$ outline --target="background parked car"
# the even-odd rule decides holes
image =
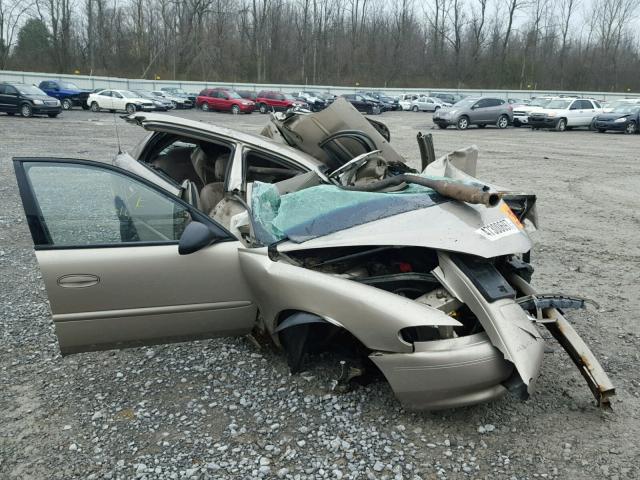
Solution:
[[[308,104],[312,111],[319,111],[325,108],[328,104],[327,102],[319,92],[312,91],[303,91],[295,92],[291,94]]]
[[[291,95],[276,91],[262,91],[257,94],[256,102],[257,107],[261,113],[266,113],[270,111],[284,111],[294,107],[305,108],[309,108],[307,103],[297,100]]]
[[[94,93],[90,94],[87,102],[93,112],[98,112],[103,109],[113,112],[118,110],[125,111],[130,114],[140,110],[147,111],[151,111],[155,109],[155,105],[151,100],[143,98],[133,92],[126,90],[104,90],[98,93]]]
[[[437,98],[422,96],[412,101],[410,105],[410,109],[415,112],[422,111],[430,112],[434,112],[442,108],[451,106],[451,104],[444,102]]]
[[[53,97],[59,100],[63,110],[69,110],[74,106],[79,106],[85,109],[89,108],[86,101],[90,93],[90,90],[81,89],[72,82],[52,80],[46,80],[41,82],[38,86],[46,95]]]
[[[355,94],[359,94],[374,100],[378,101],[380,105],[381,111],[389,111],[400,110],[399,99],[378,91],[359,91]]]
[[[594,128],[602,133],[608,130],[617,131],[623,131],[628,134],[638,133],[640,122],[640,105],[632,104],[624,104],[615,108],[613,111],[597,115],[594,120]]]
[[[379,102],[369,97],[364,96],[359,94],[345,94],[341,96],[352,104],[357,110],[364,113],[373,114],[380,114],[381,112]]]
[[[407,111],[411,110],[411,103],[416,99],[420,97],[426,96],[426,95],[411,93],[413,94],[401,94],[399,97],[398,103],[400,106],[402,110]]]
[[[507,128],[513,119],[513,115],[512,106],[503,99],[491,97],[483,97],[479,98],[467,98],[447,108],[441,108],[433,114],[433,122],[443,129],[451,125],[455,125],[458,129],[462,130],[466,129],[471,125],[476,125],[480,128],[484,128],[487,125],[492,124],[497,126],[502,129]]]
[[[448,93],[433,92],[429,95],[433,98],[437,98],[444,102],[448,103],[452,105],[462,99],[461,96]]]
[[[513,107],[513,123],[514,127],[519,127],[529,124],[528,117],[532,112],[541,110],[555,97],[538,97],[531,100],[528,105],[519,105]]]
[[[204,111],[230,111],[236,114],[241,113],[252,113],[255,109],[255,102],[245,99],[234,90],[221,88],[215,88],[213,89],[206,89],[200,92],[196,99],[196,107],[200,108]]]
[[[603,113],[601,106],[598,102],[592,99],[585,99],[565,97],[551,100],[543,109],[532,112],[529,116],[529,123],[533,129],[548,128],[563,131],[577,127],[590,127],[596,115]]]
[[[62,110],[60,101],[55,98],[49,96],[40,89],[35,86],[17,83],[0,82],[0,112],[5,112],[11,116],[17,113],[24,117],[30,117],[36,114],[41,115],[46,115],[52,118],[58,116]]]
[[[173,102],[163,97],[155,96],[151,91],[143,90],[136,90],[132,90],[132,92],[137,95],[141,98],[149,100],[154,104],[155,110],[160,111],[167,111],[171,109],[175,108]]]
[[[173,95],[171,93],[160,90],[156,90],[151,92],[155,96],[161,97],[171,101],[175,108],[180,109],[189,109],[193,107],[193,102],[187,98]]]
[[[188,99],[191,103],[192,107],[195,103],[197,95],[192,93],[187,92],[181,88],[175,87],[162,87],[160,90],[169,94],[173,96]]]

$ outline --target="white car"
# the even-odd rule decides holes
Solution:
[[[98,112],[101,110],[108,110],[114,112],[118,110],[126,111],[129,115],[139,111],[151,111],[155,109],[155,105],[152,101],[130,91],[124,90],[113,90],[107,89],[99,92],[90,94],[87,100],[87,103],[93,112]]]
[[[599,102],[593,99],[577,98],[557,98],[552,100],[541,110],[532,112],[528,118],[529,123],[533,129],[547,128],[562,131],[576,127],[591,127],[594,119],[597,115],[604,112]]]
[[[403,94],[399,96],[399,104],[404,111],[410,111],[411,109],[411,103],[418,98],[426,95],[424,95],[413,93],[409,94]]]
[[[640,105],[640,98],[634,98],[632,99],[622,99],[616,100],[610,103],[608,103],[604,106],[603,111],[604,113],[608,113],[612,112],[615,108],[622,106],[633,105]]]
[[[421,96],[411,102],[411,106],[410,109],[415,112],[422,111],[430,112],[434,112],[442,108],[451,106],[451,104],[444,102],[438,98],[423,96]]]
[[[514,117],[513,122],[514,127],[518,127],[529,124],[528,118],[531,113],[539,111],[543,109],[554,97],[537,97],[531,101],[528,105],[519,105],[514,107],[513,112]]]

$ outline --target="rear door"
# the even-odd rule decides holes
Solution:
[[[120,92],[116,91],[112,91],[112,107],[110,108],[117,110],[125,110],[126,106],[126,100]]]
[[[113,108],[112,97],[112,91],[108,90],[106,90],[101,92],[97,95],[98,99],[97,97],[98,104],[100,108],[108,109],[112,109]]]
[[[181,200],[142,178],[107,164],[80,160],[14,158],[14,166],[22,200],[49,298],[57,337],[63,353],[106,348],[116,345],[159,343],[188,339],[247,333],[253,326],[257,311],[238,265],[237,248],[241,245],[225,229]],[[217,242],[195,253],[184,255],[178,254],[178,241],[187,224],[194,221],[201,222],[216,233]]]

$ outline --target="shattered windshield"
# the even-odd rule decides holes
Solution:
[[[251,207],[255,237],[261,244],[266,245],[287,238],[295,243],[299,243],[345,229],[402,213],[432,206],[448,200],[429,188],[413,184],[399,192],[369,192],[345,190],[333,185],[320,185],[283,195],[279,194],[275,185],[255,181],[252,188]]]

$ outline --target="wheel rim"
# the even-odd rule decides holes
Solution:
[[[62,101],[62,107],[64,110],[68,110],[71,109],[72,106],[70,101],[66,99]]]
[[[232,108],[232,113],[237,114],[239,113],[239,107],[236,105],[235,104]]]
[[[415,112],[419,111],[418,110],[418,107],[416,106],[415,106],[411,109]]]
[[[460,128],[461,129],[466,129],[468,125],[467,119],[463,118],[458,121],[458,125]]]
[[[207,103],[204,103],[202,106],[202,110],[204,111],[208,111],[209,109],[209,107]]]
[[[91,106],[91,110],[94,112],[97,112],[99,108],[97,103],[95,102],[93,102]]]
[[[501,117],[499,121],[499,124],[500,128],[506,128],[507,124],[508,123],[506,118],[505,117]]]
[[[21,114],[26,117],[30,116],[31,112],[31,108],[27,105],[26,104],[22,106],[21,110]]]
[[[126,108],[127,113],[131,114],[135,112],[135,107],[132,105],[128,105]]]
[[[559,125],[559,129],[560,131],[564,131],[566,128],[566,124],[564,120],[560,120]]]
[[[260,105],[260,108],[259,109],[261,113],[265,113],[266,111],[266,106],[264,105]]]
[[[636,125],[634,122],[630,122],[627,126],[626,129],[626,133],[630,134],[635,133],[636,129]]]

